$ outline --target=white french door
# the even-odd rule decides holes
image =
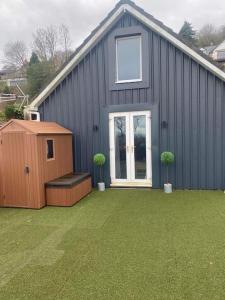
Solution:
[[[142,111],[140,112],[109,113],[110,147],[110,164],[111,186],[152,186],[152,174],[151,151],[151,122],[150,111]]]

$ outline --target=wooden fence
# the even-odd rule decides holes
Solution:
[[[0,102],[8,102],[15,101],[17,100],[17,96],[14,94],[4,94],[0,93]]]

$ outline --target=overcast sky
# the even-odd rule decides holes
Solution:
[[[2,58],[4,45],[9,41],[24,40],[30,48],[32,40],[32,34],[37,28],[50,25],[58,25],[63,23],[69,28],[74,48],[76,48],[82,41],[98,24],[115,5],[119,1],[113,0],[0,0],[0,58]],[[143,8],[175,31],[177,32],[185,20],[191,21],[195,29],[199,29],[206,22],[211,23],[217,26],[225,24],[225,0],[136,0],[135,3]]]

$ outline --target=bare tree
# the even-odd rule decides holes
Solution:
[[[26,65],[27,61],[28,50],[24,42],[19,40],[15,42],[10,42],[5,45],[4,50],[4,58],[3,62],[4,62],[6,68],[15,70],[19,70],[20,69]]]
[[[213,45],[215,45],[221,42],[221,38],[219,33],[220,29],[217,29],[214,25],[210,24],[205,24],[200,30],[198,33],[198,41],[199,47],[203,47]]]
[[[53,26],[50,26],[46,28],[40,28],[36,30],[36,31],[33,35],[34,40],[33,45],[33,49],[38,56],[41,61],[46,61],[53,60],[55,53],[57,49],[58,37],[57,29]]]
[[[48,59],[48,57],[46,47],[45,33],[45,29],[38,28],[36,31],[33,35],[34,40],[33,45],[33,50],[38,56],[40,60],[44,61]]]
[[[63,52],[64,52],[65,59],[66,61],[69,57],[71,53],[71,49],[70,51],[71,45],[71,40],[69,32],[69,30],[63,23],[59,28],[60,44],[61,42]]]
[[[219,37],[221,41],[224,41],[225,39],[225,25],[222,25],[219,29]]]
[[[53,66],[57,69],[67,60],[71,53],[70,46],[71,48],[71,41],[69,31],[67,27],[63,23],[60,27],[50,26],[46,28],[41,28],[37,29],[33,35],[34,39],[33,46],[33,50],[38,56],[41,61],[46,61],[51,62]]]
[[[58,34],[57,28],[53,26],[50,26],[46,28],[46,41],[47,51],[50,59],[54,58],[55,53],[57,49],[59,39]]]

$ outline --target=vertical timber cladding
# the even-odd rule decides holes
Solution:
[[[159,130],[158,135],[158,152],[169,150],[174,152],[176,156],[176,162],[170,172],[171,180],[175,187],[180,188],[205,189],[221,189],[225,187],[224,164],[225,142],[225,126],[223,118],[225,91],[224,82],[215,76],[163,38],[144,26],[136,19],[128,14],[124,14],[111,31],[124,27],[141,26],[148,32],[149,48],[149,61],[145,63],[149,65],[149,87],[112,91],[109,87],[109,51],[108,47],[109,35],[108,33],[86,56],[40,106],[41,120],[56,121],[73,131],[74,137],[74,152],[76,171],[91,171],[96,183],[97,173],[92,164],[92,155],[96,152],[101,151],[107,143],[100,124],[102,108],[108,108],[115,105],[159,105],[159,116],[157,123]],[[152,183],[155,188],[162,186],[164,179],[164,171],[158,156],[155,160],[153,156],[153,179],[156,171],[161,179]],[[161,125],[164,120],[167,124],[166,129]]]

